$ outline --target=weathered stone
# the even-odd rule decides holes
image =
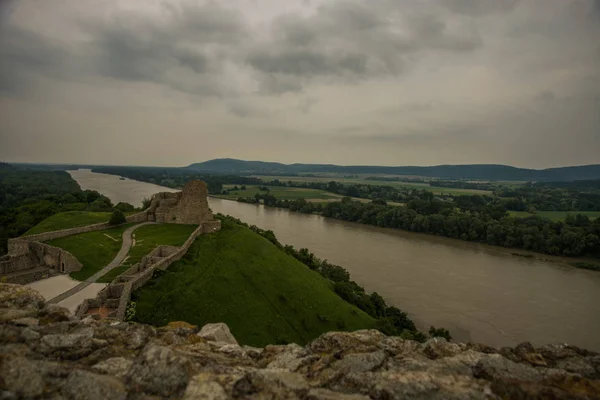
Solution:
[[[46,324],[56,322],[65,321],[69,321],[71,316],[71,312],[67,308],[59,306],[55,304],[48,304],[45,308],[41,310],[38,314],[42,322],[42,323]]]
[[[539,381],[543,376],[543,374],[534,368],[524,364],[519,364],[505,358],[498,354],[486,354],[480,358],[478,363],[473,368],[473,373],[475,377],[489,380],[500,379],[504,380],[509,379],[533,381]]]
[[[41,351],[46,353],[58,350],[67,350],[88,349],[92,347],[93,328],[85,328],[77,333],[69,334],[52,334],[44,336],[41,340]]]
[[[218,383],[212,380],[208,380],[206,374],[200,374],[191,378],[183,397],[184,400],[226,400],[228,397],[223,387]]]
[[[198,334],[198,336],[202,337],[208,340],[226,343],[229,344],[239,344],[235,338],[231,333],[228,326],[223,323],[212,323],[204,325]]]
[[[129,329],[127,329],[126,338],[126,344],[129,349],[137,349],[142,348],[146,344],[150,337],[156,336],[156,332],[152,327],[136,324]]]
[[[16,394],[25,398],[30,398],[38,396],[42,394],[44,390],[44,383],[42,375],[37,365],[33,362],[21,357],[12,357],[8,358],[0,357],[0,386]]]
[[[345,355],[342,359],[332,364],[332,368],[343,373],[360,372],[365,372],[374,370],[382,365],[386,358],[385,353],[381,350],[369,353],[354,353]]]
[[[203,222],[212,221],[215,226],[221,226],[213,217],[208,205],[207,197],[208,193],[206,184],[202,181],[197,180],[193,180],[186,183],[181,192],[174,193],[166,192],[157,193],[153,198],[148,211],[151,220],[164,223],[173,223],[201,225]]]
[[[583,359],[579,357],[571,357],[559,360],[556,364],[557,368],[559,368],[569,372],[575,373],[587,378],[600,378],[600,374],[596,370],[592,364]]]
[[[33,317],[37,315],[37,311],[33,309],[26,309],[4,308],[0,308],[0,323],[12,321],[27,318]]]
[[[25,286],[14,284],[0,283],[0,308],[7,308],[32,309],[36,310],[44,306],[45,300],[41,294],[35,290]]]
[[[192,364],[189,359],[181,356],[168,347],[160,346],[150,343],[144,349],[128,372],[126,378],[131,384],[140,388],[144,391],[150,394],[155,394],[163,396],[172,396],[183,390],[187,386],[190,375],[192,371]]]
[[[32,329],[30,328],[26,328],[21,331],[21,337],[25,342],[34,341],[40,338],[40,334]]]
[[[36,318],[27,317],[25,318],[20,318],[12,321],[14,325],[25,326],[38,326],[40,321]]]
[[[74,370],[68,377],[62,388],[61,393],[68,399],[79,400],[96,399],[119,400],[123,400],[127,397],[127,393],[123,384],[118,379],[111,377],[80,370]]]
[[[307,400],[368,400],[371,399],[367,396],[356,394],[347,394],[336,392],[326,389],[320,388],[315,389],[311,389],[305,398]]]
[[[309,344],[309,349],[316,353],[354,352],[362,353],[379,350],[382,340],[387,336],[376,330],[360,330],[351,333],[347,332],[329,332],[322,335]]]
[[[440,337],[436,337],[429,340],[423,344],[422,351],[428,358],[435,359],[445,357],[452,357],[462,352],[461,348],[457,344],[453,343],[449,343],[445,338]]]
[[[212,332],[209,339],[196,335],[194,328],[180,322],[158,330],[146,325],[124,322],[74,320],[29,325],[15,322],[0,324],[0,399],[38,398],[61,399],[67,398],[154,399],[173,398],[240,399],[330,399],[363,400],[367,398],[382,399],[488,399],[505,398],[528,399],[600,399],[600,354],[568,345],[547,346],[537,349],[526,343],[513,348],[503,348],[500,353],[486,346],[451,343],[438,339],[423,344],[384,335],[377,331],[337,332],[326,333],[305,347],[294,345],[271,345],[261,349],[225,342]],[[161,345],[167,339],[171,344]]]
[[[247,398],[255,394],[260,393],[263,398],[287,398],[304,397],[309,389],[309,385],[302,375],[284,370],[272,369],[266,369],[264,370],[255,370],[251,371],[235,382],[232,388],[232,393],[235,398]]]
[[[133,365],[133,361],[122,357],[113,357],[100,362],[94,365],[92,368],[102,373],[120,378],[124,377],[129,369]]]
[[[291,345],[279,346],[267,346],[263,355],[263,357],[267,357],[268,363],[265,367],[273,369],[286,369],[293,372],[297,370],[305,361],[305,357],[307,354],[307,350],[296,344],[289,344]],[[271,353],[272,357],[269,357],[269,353]]]

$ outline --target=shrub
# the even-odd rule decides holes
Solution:
[[[109,222],[110,225],[118,225],[122,224],[126,222],[126,220],[125,216],[122,211],[118,210],[115,210],[112,214],[110,219]]]
[[[123,202],[119,202],[114,208],[123,212],[129,212],[134,211],[134,206],[128,203]]]
[[[442,328],[436,328],[432,325],[429,330],[429,335],[432,337],[442,337],[451,342],[452,338],[452,337],[448,329]]]

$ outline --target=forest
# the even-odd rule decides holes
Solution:
[[[231,175],[215,175],[198,173],[197,171],[181,168],[157,167],[137,167],[103,166],[91,168],[93,172],[116,175],[135,180],[152,183],[158,185],[173,188],[181,188],[186,182],[196,179],[203,180],[207,185],[208,193],[215,194],[221,193],[224,184],[257,184],[261,183],[261,179]]]
[[[108,198],[95,191],[86,190],[82,191],[78,185],[66,171],[47,171],[15,167],[5,163],[0,163],[0,255],[7,252],[7,239],[21,235],[38,223],[57,212],[66,211],[111,211],[114,207]]]
[[[488,196],[465,195],[450,199],[439,198],[426,191],[413,191],[411,199],[406,202],[404,206],[391,206],[381,199],[376,199],[368,203],[353,200],[347,196],[340,202],[334,202],[325,204],[311,203],[303,199],[291,200],[279,199],[265,191],[265,193],[249,198],[241,198],[237,201],[253,203],[263,202],[267,206],[281,207],[304,213],[319,213],[327,217],[377,226],[431,234],[513,248],[517,248],[555,255],[600,257],[600,218],[593,219],[575,212],[563,221],[554,221],[534,215],[530,217],[520,218],[509,216],[503,200],[494,199]]]

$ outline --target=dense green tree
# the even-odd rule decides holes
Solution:
[[[122,224],[126,222],[126,218],[122,211],[121,211],[117,209],[115,210],[114,210],[109,221],[110,226],[111,225],[118,225]]]

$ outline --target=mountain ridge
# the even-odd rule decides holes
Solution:
[[[449,164],[430,166],[391,166],[357,165],[344,166],[331,164],[307,164],[301,163],[285,164],[276,162],[250,161],[228,158],[220,158],[192,164],[184,168],[205,172],[267,175],[271,174],[278,175],[308,173],[336,173],[359,174],[383,174],[404,175],[448,179],[512,180],[527,181],[567,181],[600,179],[600,164],[595,164],[576,166],[556,167],[544,169],[530,169],[498,164],[465,164],[453,165]]]

